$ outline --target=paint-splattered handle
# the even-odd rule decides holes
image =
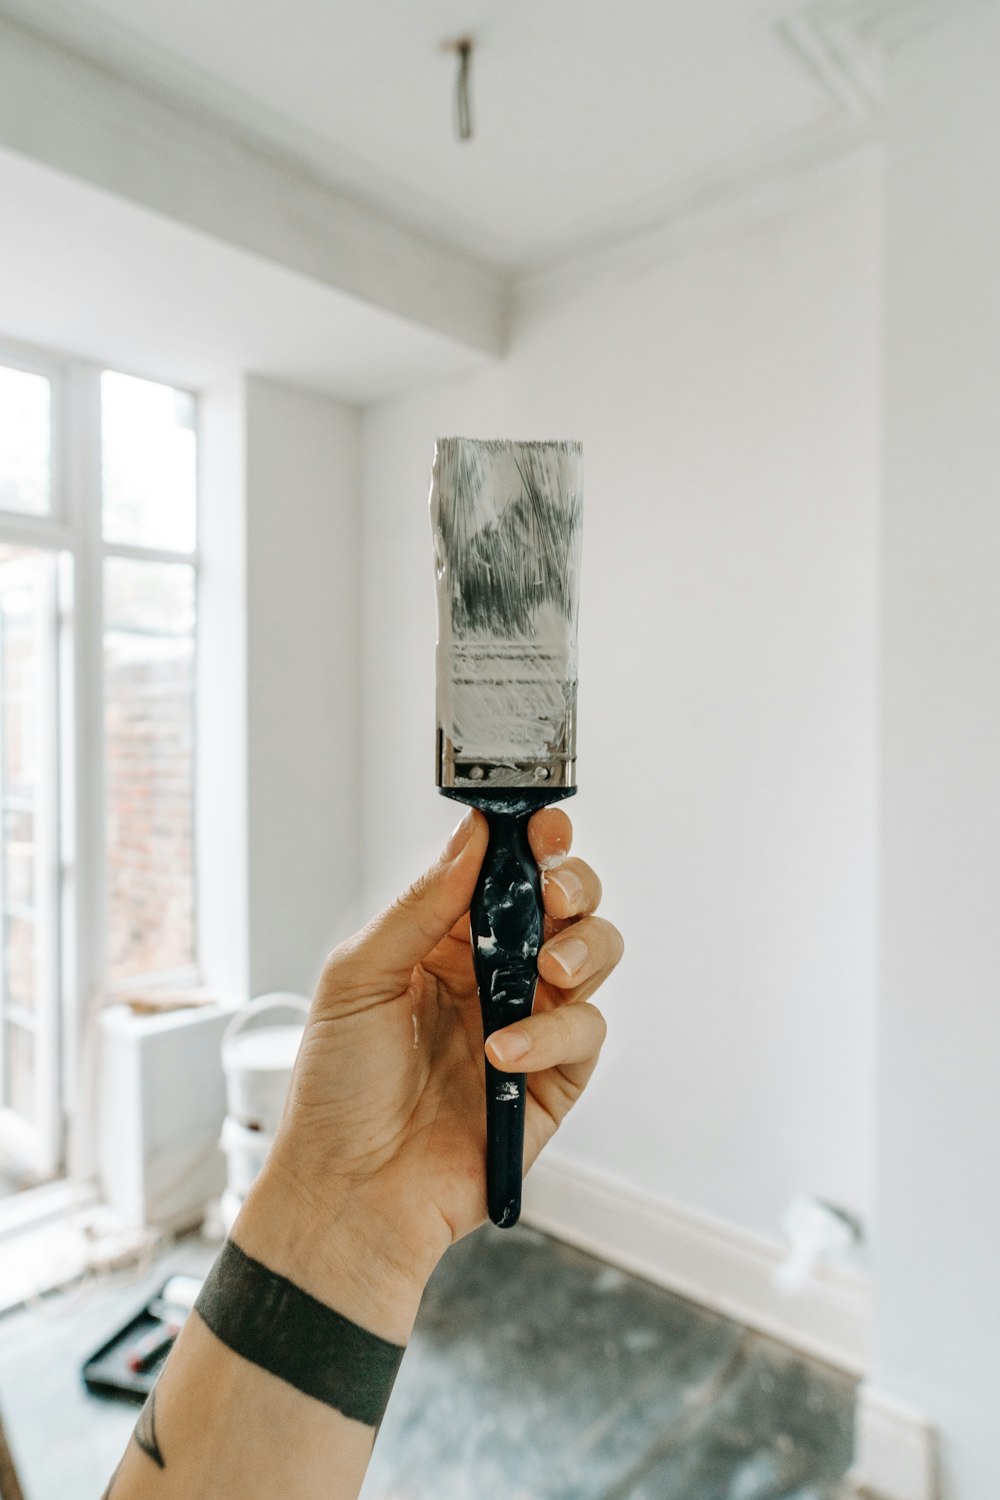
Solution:
[[[528,843],[527,823],[533,809],[509,809],[499,804],[484,810],[490,826],[490,840],[470,909],[473,959],[479,989],[484,1037],[531,1014],[537,980],[537,956],[544,938],[544,920],[539,873]],[[487,1196],[490,1219],[503,1228],[515,1224],[520,1212],[525,1114],[525,1075],[500,1072],[486,1061]]]
[[[538,809],[573,794],[573,788],[509,789],[478,793],[449,788],[443,794],[478,808],[489,823],[489,843],[470,907],[473,959],[479,992],[485,1040],[492,1032],[531,1015],[537,981],[537,955],[544,939],[544,914],[539,873],[527,837],[529,817]],[[489,1217],[499,1227],[512,1227],[520,1215],[526,1099],[525,1075],[499,1072],[486,1061],[487,1194]]]

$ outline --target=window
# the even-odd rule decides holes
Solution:
[[[195,958],[193,866],[193,724],[195,623],[196,459],[195,402],[186,392],[106,371],[101,379],[105,777],[107,816],[107,962],[111,981],[192,968]]]
[[[50,551],[0,544],[0,915],[3,941],[0,962],[0,1147],[7,1146],[8,1162],[0,1162],[0,1191],[51,1175],[58,1164],[57,1077],[57,961],[58,854],[56,838],[56,559]]]
[[[170,386],[85,364],[0,348],[0,1149],[0,1200],[15,1190],[59,1176],[65,1159],[64,1103],[76,1072],[74,1050],[94,995],[153,981],[193,982],[197,974],[194,875],[194,704],[197,600],[197,447],[195,398]]]
[[[52,498],[52,460],[51,381],[46,375],[37,371],[0,366],[0,510],[41,514],[50,511]]]

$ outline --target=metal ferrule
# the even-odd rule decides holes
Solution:
[[[436,779],[438,786],[444,788],[461,788],[471,790],[507,787],[512,788],[576,787],[576,754],[554,753],[543,759],[523,760],[492,760],[486,757],[472,758],[457,751],[440,728],[437,735],[437,756]]]

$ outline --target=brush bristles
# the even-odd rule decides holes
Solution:
[[[582,448],[574,442],[537,443],[451,438],[437,443],[431,494],[431,510],[437,560],[439,636],[438,649],[438,779],[440,785],[573,785],[575,772],[576,640],[582,511]]]

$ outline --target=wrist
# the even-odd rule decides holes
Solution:
[[[369,1203],[363,1190],[343,1182],[318,1201],[272,1156],[251,1191],[233,1227],[231,1238],[247,1253],[335,1310],[385,1339],[406,1344],[429,1276],[439,1256],[422,1245],[411,1243]]]

